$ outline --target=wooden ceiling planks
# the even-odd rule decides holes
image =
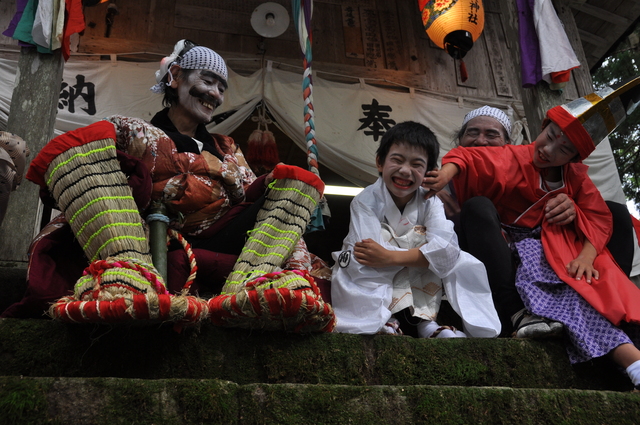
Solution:
[[[566,3],[572,9],[589,68],[592,69],[600,63],[611,49],[615,47],[620,39],[631,29],[640,16],[640,3],[636,0],[573,0]]]

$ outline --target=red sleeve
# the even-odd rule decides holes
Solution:
[[[448,152],[442,160],[442,164],[453,163],[459,167],[460,172],[453,180],[457,198],[460,204],[475,196],[485,196],[497,203],[508,191],[510,176],[517,172],[518,164],[516,160],[509,150],[498,147],[457,147]]]
[[[582,164],[570,164],[567,174],[567,184],[569,187],[569,196],[574,200],[576,211],[576,217],[575,222],[577,231],[594,245],[599,254],[609,241],[612,230],[612,217],[611,213],[599,191],[586,173],[587,167]]]

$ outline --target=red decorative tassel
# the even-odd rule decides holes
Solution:
[[[273,133],[267,130],[263,131],[259,129],[253,131],[248,140],[247,151],[245,156],[248,163],[257,176],[270,172],[280,162],[279,158],[278,149]]]
[[[468,78],[468,75],[465,63],[464,62],[461,58],[460,61],[460,71],[461,81],[465,83]]]
[[[262,160],[264,164],[270,171],[280,162],[279,159],[278,148],[273,134],[270,130],[264,130],[262,136],[263,154]]]

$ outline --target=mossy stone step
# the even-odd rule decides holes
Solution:
[[[357,386],[310,384],[239,384],[218,380],[169,379],[153,380],[118,378],[38,378],[0,377],[0,423],[25,425],[34,424],[96,425],[133,424],[143,425],[218,424],[412,424],[416,423],[531,424],[636,424],[640,415],[640,394],[592,390],[530,389],[412,385],[400,386]]]
[[[517,339],[474,339],[428,340],[384,335],[368,336],[341,334],[312,334],[304,335],[219,328],[209,323],[177,333],[171,325],[75,325],[46,320],[0,319],[0,376],[63,377],[110,377],[156,379],[178,378],[227,380],[242,385],[254,383],[279,384],[284,383],[341,385],[436,385],[529,388],[586,389],[628,391],[632,387],[627,377],[606,361],[592,362],[576,367],[570,366],[562,341],[536,341]]]

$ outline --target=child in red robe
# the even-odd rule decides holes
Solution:
[[[527,309],[535,314],[564,324],[569,359],[575,363],[606,355],[625,369],[636,388],[640,388],[640,352],[632,341],[640,322],[640,291],[616,264],[606,247],[612,228],[611,215],[599,192],[586,173],[587,167],[580,162],[594,150],[596,145],[634,109],[640,82],[638,78],[616,90],[608,88],[601,92],[549,110],[541,133],[533,144],[517,146],[507,145],[489,150],[480,148],[455,148],[443,158],[443,166],[425,179],[424,186],[434,193],[440,190],[452,179],[460,202],[479,196],[487,197],[495,207],[512,246],[519,256],[516,285]],[[559,193],[565,193],[574,201],[577,216],[573,223],[563,226],[552,226],[544,218],[546,201]],[[608,124],[605,130],[598,127],[604,122]],[[607,123],[607,117],[615,121]]]

